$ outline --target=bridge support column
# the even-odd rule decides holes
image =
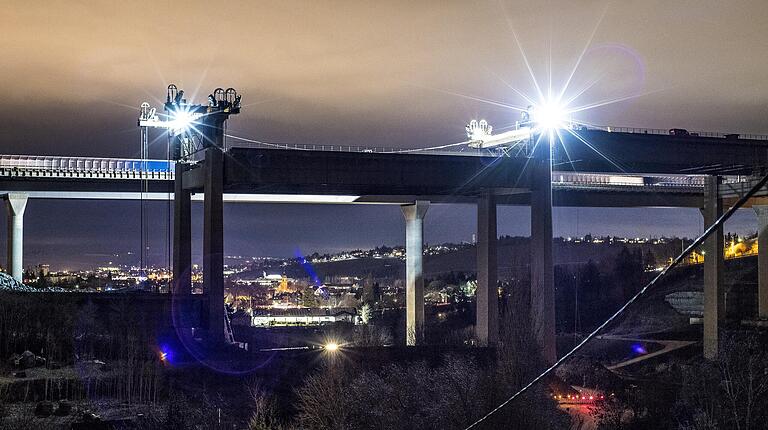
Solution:
[[[557,360],[556,346],[554,284],[553,247],[551,166],[551,148],[545,135],[539,143],[531,160],[531,212],[530,267],[531,289],[530,293],[531,307],[531,316],[534,335],[540,346],[544,360],[547,365],[553,364]]]
[[[714,232],[704,243],[704,318],[703,341],[703,353],[705,358],[710,359],[717,358],[719,347],[719,327],[725,316],[725,294],[723,282],[724,262],[724,240],[722,226]],[[705,228],[711,226],[723,213],[723,204],[719,196],[721,178],[717,176],[708,176],[705,181],[704,202],[702,211]]]
[[[215,343],[224,343],[225,339],[224,291],[223,244],[223,153],[221,147],[211,146],[206,149],[204,165],[205,172],[204,187],[204,226],[203,249],[203,278],[205,292],[208,296],[208,326],[209,339]]]
[[[756,212],[758,224],[758,318],[763,319],[768,319],[768,206],[756,205],[752,207]]]
[[[9,193],[3,197],[6,202],[7,216],[7,269],[9,274],[19,282],[23,282],[23,219],[28,199],[28,195],[23,193]]]
[[[429,201],[417,201],[413,204],[401,207],[406,223],[406,318],[406,345],[411,346],[423,344],[424,340],[424,303],[423,254],[423,220],[429,206]]]
[[[175,166],[174,197],[173,274],[173,288],[172,293],[178,295],[186,295],[191,294],[191,195],[190,191],[185,190],[183,184],[183,174],[187,167],[184,163],[177,162]]]
[[[477,338],[481,346],[495,345],[498,340],[499,332],[497,270],[497,209],[495,196],[490,192],[478,200],[477,225],[477,284],[476,307],[476,322],[475,329]]]

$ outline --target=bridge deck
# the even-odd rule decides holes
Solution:
[[[299,199],[290,196],[322,195],[332,197],[317,202],[401,202],[415,196],[461,202],[491,187],[504,196],[499,203],[527,204],[527,177],[524,173],[526,159],[491,156],[491,152],[474,150],[415,152],[411,150],[381,149],[376,152],[361,147],[327,146],[312,148],[285,145],[286,149],[232,148],[228,151],[226,173],[229,201],[290,201],[312,202],[313,198]],[[768,166],[768,141],[756,139],[730,139],[723,135],[673,136],[652,130],[622,129],[619,133],[594,130],[574,130],[578,136],[589,142],[589,147],[569,133],[561,133],[569,154],[567,158],[560,144],[554,150],[555,162],[560,170],[553,173],[554,204],[596,206],[699,206],[705,174],[731,174],[726,179],[725,198],[736,196],[749,184],[750,179],[736,174],[749,174]],[[173,161],[112,158],[0,155],[0,192],[31,192],[38,198],[83,198],[87,197],[125,199],[145,198],[168,199],[174,177]],[[141,181],[146,181],[149,193],[139,194]]]

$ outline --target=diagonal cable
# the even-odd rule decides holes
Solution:
[[[672,269],[678,265],[689,253],[699,246],[715,231],[719,228],[741,207],[755,194],[763,188],[768,182],[768,174],[761,179],[726,212],[722,215],[710,226],[691,244],[636,294],[610,317],[587,336],[577,345],[548,368],[506,400],[469,426],[465,430],[472,429],[497,412],[529,389],[535,384],[555,370],[574,354],[581,349],[627,309],[633,303],[642,296]]]

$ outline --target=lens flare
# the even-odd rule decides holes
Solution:
[[[642,355],[647,354],[647,351],[643,345],[639,344],[633,344],[632,347],[633,352],[639,355]]]
[[[158,350],[158,357],[161,362],[166,363],[171,363],[173,359],[173,353],[169,346],[165,345],[161,345]]]
[[[172,120],[172,128],[176,130],[184,130],[190,128],[196,117],[189,112],[184,110],[179,110],[174,112]]]
[[[325,344],[324,347],[325,350],[330,352],[334,352],[338,351],[339,347],[339,344],[335,342],[329,342]]]
[[[568,111],[565,107],[554,101],[551,100],[541,104],[533,106],[531,114],[531,119],[537,129],[544,131],[554,130],[568,128],[569,122],[568,115]]]

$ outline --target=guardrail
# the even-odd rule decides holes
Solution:
[[[65,178],[74,177],[120,179],[172,180],[174,175],[174,162],[165,160],[108,158],[94,157],[44,156],[18,155],[0,155],[0,176],[21,177],[42,177]]]
[[[297,144],[250,141],[239,141],[236,139],[227,139],[226,148],[280,149],[284,150],[307,151],[343,152],[362,153],[395,154],[420,154],[445,155],[497,156],[503,154],[502,149],[487,149],[469,148],[465,142],[438,147],[430,148],[417,148],[411,149],[384,147],[370,147],[350,145]]]
[[[688,134],[686,137],[696,137],[719,138],[725,139],[729,136],[738,136],[738,139],[753,140],[759,140],[764,141],[768,140],[768,135],[756,134],[730,133],[699,131],[686,130]],[[614,127],[608,126],[606,127],[584,127],[588,130],[600,130],[610,132],[614,132],[640,134],[664,135],[668,136],[672,135],[669,129],[652,129],[644,128],[622,127]]]
[[[556,172],[552,173],[552,186],[575,187],[636,187],[660,189],[679,189],[683,188],[696,189],[703,189],[705,181],[705,175],[658,175],[597,173],[583,172]],[[732,184],[743,183],[749,179],[745,176],[733,175],[723,176],[723,184]]]

